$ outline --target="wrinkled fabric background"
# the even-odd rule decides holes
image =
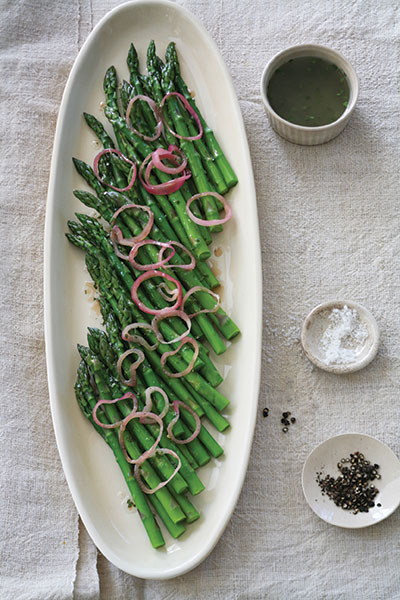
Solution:
[[[327,525],[312,513],[303,499],[300,476],[304,460],[313,447],[334,433],[357,431],[375,435],[400,455],[399,357],[400,353],[399,216],[399,100],[400,4],[392,1],[299,0],[242,2],[231,0],[180,0],[209,30],[230,70],[244,117],[254,169],[260,225],[264,278],[263,357],[259,412],[249,467],[242,494],[230,523],[212,555],[191,573],[167,582],[143,581],[120,572],[98,553],[79,520],[62,472],[53,434],[47,388],[43,333],[42,267],[45,206],[53,138],[59,104],[71,66],[91,28],[119,2],[111,0],[71,1],[2,0],[0,29],[1,91],[1,219],[1,328],[0,545],[0,598],[6,600],[119,600],[198,599],[381,599],[400,599],[399,541],[400,511],[374,527],[362,530],[343,530]],[[277,137],[268,125],[260,99],[259,82],[263,66],[279,50],[303,42],[320,43],[341,51],[354,65],[361,81],[358,106],[348,127],[337,139],[321,147],[297,147]],[[378,358],[362,372],[340,377],[315,370],[300,351],[299,331],[302,320],[313,306],[333,297],[358,300],[372,310],[382,331]],[[298,420],[285,437],[279,419],[283,410],[291,410]],[[269,406],[269,418],[262,419],[262,407]]]

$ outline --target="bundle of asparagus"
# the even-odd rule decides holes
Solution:
[[[76,397],[84,414],[112,450],[124,476],[132,499],[154,548],[162,547],[164,539],[156,519],[157,514],[174,539],[183,534],[186,525],[199,518],[199,513],[188,497],[198,495],[204,487],[195,470],[222,454],[223,450],[204,424],[208,420],[220,433],[228,428],[229,423],[222,413],[230,401],[215,388],[224,380],[211,360],[209,346],[218,355],[226,350],[226,342],[240,333],[238,327],[218,303],[214,291],[220,284],[206,261],[210,255],[211,232],[219,232],[223,225],[218,213],[226,203],[222,196],[238,181],[211,130],[206,124],[181,76],[174,43],[168,46],[164,62],[156,55],[155,46],[151,41],[147,54],[147,75],[140,74],[136,49],[131,45],[127,60],[131,81],[122,81],[119,92],[115,67],[108,68],[103,82],[106,99],[105,114],[112,126],[116,143],[94,115],[84,114],[86,122],[105,148],[96,158],[94,168],[74,157],[75,167],[95,193],[76,189],[73,193],[83,204],[97,211],[97,218],[78,213],[76,221],[69,221],[68,240],[85,251],[86,265],[96,287],[105,329],[89,328],[88,347],[77,346],[81,357],[75,387]],[[152,157],[158,148],[164,148],[171,170],[147,169],[143,180],[143,161]],[[174,153],[180,153],[190,169],[179,184],[171,183],[169,173],[178,162]],[[141,181],[132,181],[138,168]],[[161,106],[163,130],[158,125]],[[152,239],[142,237],[145,229]],[[170,310],[173,300],[178,310]],[[130,248],[129,261],[126,252],[127,244]],[[203,134],[197,135],[197,124]]]

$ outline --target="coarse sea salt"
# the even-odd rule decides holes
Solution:
[[[325,330],[321,339],[321,346],[325,353],[324,364],[328,365],[337,364],[349,364],[355,361],[362,349],[364,344],[368,337],[368,331],[367,327],[361,320],[357,310],[344,305],[341,309],[337,308],[333,308],[328,316],[329,325]]]

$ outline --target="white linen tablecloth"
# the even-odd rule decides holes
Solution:
[[[3,0],[0,38],[1,80],[1,255],[2,384],[0,454],[0,598],[6,600],[167,599],[353,599],[400,599],[399,539],[400,511],[371,529],[345,530],[330,526],[313,515],[302,495],[300,478],[303,461],[314,446],[333,434],[355,430],[377,436],[400,455],[400,358],[400,263],[399,180],[400,4],[392,1],[296,0],[275,1],[180,0],[205,25],[221,51],[232,76],[245,121],[256,181],[263,260],[264,298],[262,377],[257,425],[247,477],[235,513],[216,548],[203,564],[184,576],[165,582],[145,581],[123,574],[98,553],[79,520],[64,478],[53,435],[46,382],[42,309],[42,252],[46,194],[55,123],[62,92],[75,57],[93,26],[119,2],[111,0],[12,0]],[[340,51],[354,64],[360,80],[360,99],[350,124],[338,138],[324,146],[300,147],[281,140],[268,125],[260,97],[259,82],[264,64],[279,50],[303,42],[321,43]],[[373,311],[381,329],[380,350],[374,362],[360,373],[338,377],[313,368],[300,349],[299,328],[310,308],[327,299],[343,297],[361,302]],[[290,410],[298,419],[285,436],[281,431],[281,411]],[[263,406],[270,407],[269,418],[262,419]]]

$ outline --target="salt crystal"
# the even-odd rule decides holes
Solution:
[[[329,324],[327,328],[324,332],[321,339],[321,344],[326,356],[323,361],[325,365],[338,364],[348,364],[354,362],[362,349],[364,343],[368,337],[368,330],[365,324],[360,321],[359,314],[356,309],[351,309],[345,304],[342,309],[337,308],[333,308],[328,316]]]

